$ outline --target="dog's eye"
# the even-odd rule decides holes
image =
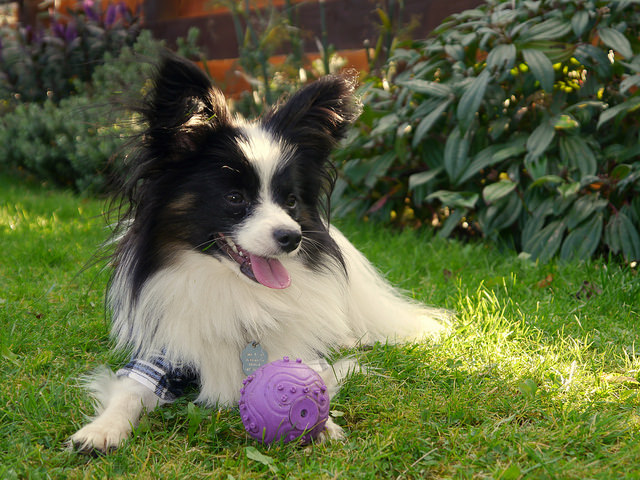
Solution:
[[[225,200],[231,204],[234,205],[241,205],[245,203],[245,199],[241,192],[231,192],[225,195]]]
[[[297,205],[297,199],[295,195],[291,194],[287,197],[287,198],[285,202],[285,206],[289,208],[295,208]]]

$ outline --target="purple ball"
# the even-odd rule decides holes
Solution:
[[[244,387],[240,390],[241,396],[239,403],[240,413],[245,429],[251,437],[265,444],[281,441],[285,443],[299,439],[302,444],[306,444],[317,437],[323,429],[328,418],[330,401],[325,383],[318,374],[299,359],[292,363],[288,357],[264,365],[243,380]]]

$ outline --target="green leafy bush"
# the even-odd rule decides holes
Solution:
[[[103,13],[100,2],[78,1],[79,8],[68,15],[57,14],[49,19],[46,28],[38,28],[8,25],[0,26],[0,100],[39,101],[53,99],[57,101],[73,93],[76,80],[89,81],[95,67],[101,64],[106,53],[116,56],[121,49],[134,43],[140,31],[139,17],[122,2],[109,4]]]
[[[120,165],[119,155],[121,147],[131,137],[135,124],[130,113],[115,105],[129,103],[122,96],[139,97],[149,79],[151,64],[140,60],[157,58],[162,44],[152,38],[148,31],[143,31],[133,48],[124,47],[118,56],[114,57],[107,53],[104,58],[104,63],[95,69],[90,83],[77,82],[76,89],[78,93],[63,99],[57,104],[50,98],[41,103],[21,103],[0,118],[0,166],[26,171],[41,180],[79,191],[102,192],[108,187],[112,174],[118,170]]]
[[[640,147],[638,109],[640,105],[640,3],[628,1],[562,0],[491,0],[480,7],[450,17],[429,38],[395,51],[384,78],[374,78],[364,86],[364,113],[348,146],[337,158],[342,174],[337,195],[336,214],[352,211],[401,224],[430,224],[440,229],[441,236],[476,234],[506,242],[542,261],[559,254],[561,258],[587,258],[599,251],[621,252],[627,260],[640,260]]]

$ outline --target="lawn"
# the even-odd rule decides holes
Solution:
[[[108,274],[94,252],[108,234],[101,212],[105,202],[0,178],[0,357],[0,478],[265,478],[556,478],[569,479],[640,478],[639,367],[635,344],[640,330],[640,280],[637,269],[610,259],[538,265],[495,246],[478,243],[466,244],[434,238],[426,231],[391,232],[374,225],[341,220],[340,227],[391,280],[421,300],[458,312],[450,333],[437,343],[395,347],[382,345],[354,352],[373,372],[352,377],[332,403],[333,415],[348,433],[345,441],[302,447],[287,445],[263,449],[246,436],[236,409],[205,409],[192,404],[189,397],[144,417],[132,440],[114,454],[92,458],[65,449],[65,442],[92,411],[91,402],[79,385],[79,377],[101,363],[117,368],[125,357],[109,351],[108,320],[103,311],[103,296]]]

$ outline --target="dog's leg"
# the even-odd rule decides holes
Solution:
[[[423,339],[436,337],[444,331],[451,317],[451,313],[441,309],[428,307],[412,300],[402,294],[388,283],[362,254],[336,229],[332,228],[332,236],[339,246],[344,255],[349,277],[349,286],[347,298],[348,312],[355,334],[365,344],[373,343],[377,341],[393,343],[408,341],[419,341]]]
[[[133,429],[138,423],[143,410],[150,411],[160,404],[166,403],[156,396],[153,391],[136,381],[127,377],[117,377],[112,371],[105,371],[95,375],[87,386],[93,393],[96,400],[96,411],[98,415],[87,425],[74,434],[70,439],[71,445],[80,451],[87,452],[107,452],[120,446],[128,437]]]
[[[325,425],[325,429],[319,434],[318,438],[319,442],[323,442],[332,440],[336,441],[343,440],[347,437],[346,436],[342,427],[335,423],[331,417],[329,417]]]
[[[355,358],[344,358],[331,365],[322,366],[320,361],[315,364],[312,362],[308,365],[318,372],[318,373],[328,387],[328,393],[331,399],[337,394],[345,379],[352,374],[364,371]],[[319,442],[323,442],[333,440],[344,440],[346,435],[342,427],[335,423],[331,417],[328,417],[324,430],[319,434],[318,438]]]

